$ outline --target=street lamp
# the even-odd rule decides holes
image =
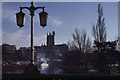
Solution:
[[[25,24],[25,12],[24,14],[21,10],[20,12],[16,13],[16,20],[17,24],[20,28],[24,26]]]
[[[22,12],[22,9],[28,9],[30,11],[31,21],[31,58],[30,62],[32,63],[29,63],[34,65],[34,47],[33,42],[34,28],[33,24],[34,16],[36,14],[34,14],[37,9],[42,9],[43,10],[40,14],[39,12],[40,21],[40,25],[44,28],[47,24],[45,23],[47,23],[47,19],[48,13],[44,11],[44,9],[46,7],[35,7],[33,2],[32,0],[31,5],[30,7],[20,7],[20,12],[16,13],[16,20],[17,24],[20,28],[24,26],[25,24],[25,15],[26,17],[25,13]]]
[[[43,10],[40,14],[39,12],[40,24],[40,25],[44,27],[43,28],[47,25],[47,23],[46,25],[48,13],[45,12],[43,8]]]
[[[36,10],[40,8],[43,10],[43,11],[39,13],[40,25],[44,28],[46,25],[47,27],[47,19],[48,13],[44,11],[44,9],[45,7],[35,7],[33,6],[33,2],[31,2],[31,6],[29,7],[20,7],[20,12],[16,13],[16,18],[17,24],[20,28],[24,26],[25,24],[25,15],[26,17],[25,13],[22,12],[22,9],[28,9],[30,12],[31,17],[34,16],[35,9]]]

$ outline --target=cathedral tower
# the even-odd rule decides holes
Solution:
[[[54,41],[55,31],[53,31],[51,35],[51,33],[48,34],[47,32],[47,46],[52,46],[50,47],[54,46]]]

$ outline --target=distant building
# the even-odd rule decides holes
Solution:
[[[19,50],[21,51],[23,51],[28,48],[25,47],[20,47]]]
[[[21,47],[18,49],[19,53],[23,53],[21,54],[26,53],[26,51],[29,51],[30,53],[30,47]]]
[[[53,30],[53,32],[48,34],[47,32],[47,40],[46,45],[44,44],[41,46],[34,46],[35,51],[33,52],[35,52],[34,56],[35,54],[35,59],[36,61],[37,57],[40,57],[41,60],[44,56],[44,58],[48,58],[52,60],[54,59],[58,59],[58,58],[62,60],[64,59],[65,55],[65,54],[68,50],[68,46],[65,44],[63,44],[55,45],[55,40],[54,35],[55,37],[55,33]],[[25,57],[29,58],[30,60],[31,55],[31,51],[30,47],[21,47],[18,49],[19,53],[20,53]]]
[[[35,49],[38,55],[41,54],[39,55],[44,55],[44,57],[51,59],[58,59],[56,58],[63,59],[65,55],[65,54],[68,50],[68,46],[65,44],[63,44],[55,45],[55,40],[54,35],[55,37],[55,33],[53,30],[52,34],[50,33],[48,34],[47,32],[47,40],[46,44],[48,45],[36,46],[35,45]]]
[[[8,53],[14,54],[16,51],[16,46],[15,45],[11,45],[4,43],[2,45],[2,51],[3,55],[6,54],[10,54]]]

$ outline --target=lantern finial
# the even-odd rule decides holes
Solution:
[[[31,2],[32,7],[34,4],[33,0]]]

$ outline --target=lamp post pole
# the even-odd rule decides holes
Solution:
[[[34,30],[34,23],[33,25],[34,18],[34,14],[31,14],[31,61],[30,59],[31,63],[35,64],[34,63],[34,43],[33,45],[34,41],[33,43]]]
[[[30,61],[33,65],[34,63],[34,43],[33,45],[34,41],[33,39],[34,35],[34,14],[35,16],[34,12],[38,9],[42,9],[44,13],[44,8],[46,7],[35,7],[33,2],[31,2],[31,6],[29,7],[20,7],[20,11],[22,12],[22,9],[28,9],[30,11],[31,21],[31,60]],[[43,27],[45,26],[43,25],[42,25]],[[20,26],[21,27],[24,25]]]
[[[34,36],[34,15],[36,14],[34,14],[37,9],[42,9],[43,10],[40,14],[39,12],[40,21],[40,25],[44,28],[47,24],[45,23],[47,23],[47,19],[48,13],[44,11],[44,9],[46,7],[35,7],[33,2],[31,2],[31,6],[29,7],[20,7],[20,12],[16,13],[16,18],[17,24],[20,28],[24,26],[25,22],[25,13],[22,12],[22,9],[28,9],[30,11],[31,21],[31,44],[30,42],[31,46],[31,56],[30,63],[26,68],[24,72],[25,73],[30,74],[30,73],[34,74],[35,73],[39,73],[39,71],[37,67],[36,65],[35,67],[34,58],[34,43],[33,45],[34,41],[34,38],[33,40]]]

